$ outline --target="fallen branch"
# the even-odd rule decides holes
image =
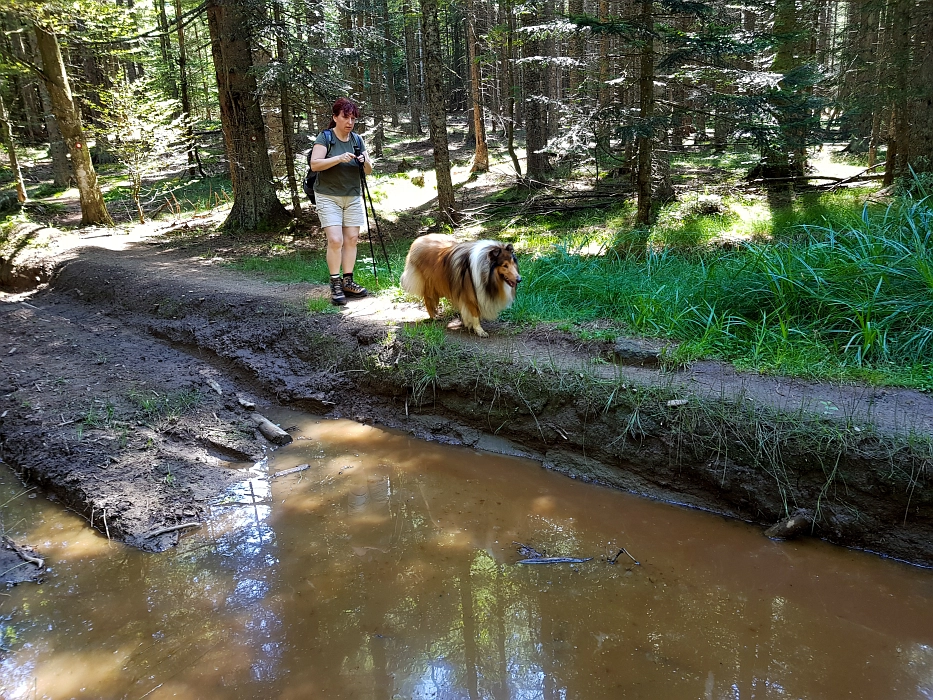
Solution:
[[[842,178],[827,176],[822,176],[812,175],[765,178],[759,178],[747,181],[745,185],[766,185],[774,183],[806,183],[811,180],[824,180],[832,184],[820,185],[815,185],[812,187],[837,187],[843,184],[847,184],[852,182],[883,179],[884,175],[861,175]]]
[[[884,160],[855,174],[847,178],[845,178],[835,183],[829,187],[830,191],[840,186],[863,179],[883,179],[884,175],[865,175],[870,171],[887,164]]]
[[[612,564],[616,563],[619,556],[624,552],[635,564],[640,566],[640,562],[639,562],[624,548],[620,548],[615,556],[608,560],[608,563]]]
[[[260,414],[255,413],[250,417],[256,425],[261,434],[274,444],[283,445],[288,444],[292,442],[292,436]]]
[[[310,464],[303,464],[292,468],[276,472],[269,477],[275,479],[276,478],[287,475],[295,473],[301,472],[310,468]]]
[[[37,566],[37,568],[42,569],[44,565],[44,560],[31,554],[27,549],[18,545],[5,535],[3,539],[4,544],[11,550],[17,554],[23,561]]]
[[[184,529],[201,526],[201,522],[189,522],[161,528],[151,532],[143,536],[143,540],[172,532]]]
[[[592,558],[554,557],[543,557],[539,558],[535,558],[520,560],[516,564],[549,564],[572,563],[583,563],[591,560]]]

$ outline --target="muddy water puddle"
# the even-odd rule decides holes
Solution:
[[[43,499],[19,496],[3,510],[4,530],[46,554],[49,570],[42,584],[21,584],[1,597],[0,697],[12,700],[39,698],[321,698],[451,700],[546,699],[933,698],[933,572],[814,542],[773,543],[750,526],[569,480],[531,462],[431,444],[369,426],[282,413],[281,425],[297,426],[295,442],[244,474],[244,482],[211,508],[211,520],[169,552],[153,556],[128,549],[87,528],[84,521]],[[588,559],[583,563],[521,564],[518,542],[545,556]],[[0,504],[23,489],[10,473],[3,471]],[[266,474],[306,465],[307,469],[272,479]]]

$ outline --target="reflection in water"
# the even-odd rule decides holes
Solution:
[[[39,499],[19,499],[3,514],[5,530],[42,549],[51,568],[43,585],[22,585],[0,600],[3,650],[0,660],[0,695],[4,698],[310,698],[487,700],[641,698],[930,698],[933,692],[933,573],[812,542],[781,544],[766,540],[754,528],[571,481],[525,461],[428,444],[368,426],[283,413],[286,423],[299,425],[298,439],[249,471],[243,482],[212,507],[208,526],[185,538],[177,550],[153,556],[110,544],[72,516]],[[520,566],[515,541],[553,556],[594,557],[583,564]],[[5,473],[0,503],[17,490],[12,476]],[[310,468],[272,480],[268,474],[301,464]],[[642,565],[624,557],[607,563],[624,546]]]

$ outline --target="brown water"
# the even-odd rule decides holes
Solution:
[[[0,696],[12,700],[39,698],[171,698],[542,699],[933,698],[933,572],[809,541],[779,545],[764,538],[757,528],[583,484],[543,470],[534,463],[432,444],[355,423],[283,413],[283,425],[298,425],[300,439],[253,469],[239,489],[212,509],[212,522],[163,555],[146,555],[109,542],[73,515],[39,498],[18,498],[3,511],[6,530],[43,550],[51,567],[43,585],[22,584],[0,598],[4,649],[0,670]],[[582,564],[518,565],[517,540],[551,556],[594,557]],[[271,481],[264,474],[304,464],[310,469]],[[13,494],[22,488],[4,471],[2,493]],[[622,553],[613,565],[607,562],[623,546],[640,564]]]

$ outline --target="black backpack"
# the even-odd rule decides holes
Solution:
[[[311,153],[313,150],[313,145],[307,156],[308,169],[302,184],[303,190],[312,204],[315,204],[315,198],[314,185],[316,181],[318,173],[311,170],[310,165]],[[331,129],[327,129],[323,131],[327,147],[325,157],[328,157],[331,148],[333,144],[333,133]],[[362,145],[361,139],[356,133],[351,132],[354,144],[354,149],[356,156],[360,156]]]

